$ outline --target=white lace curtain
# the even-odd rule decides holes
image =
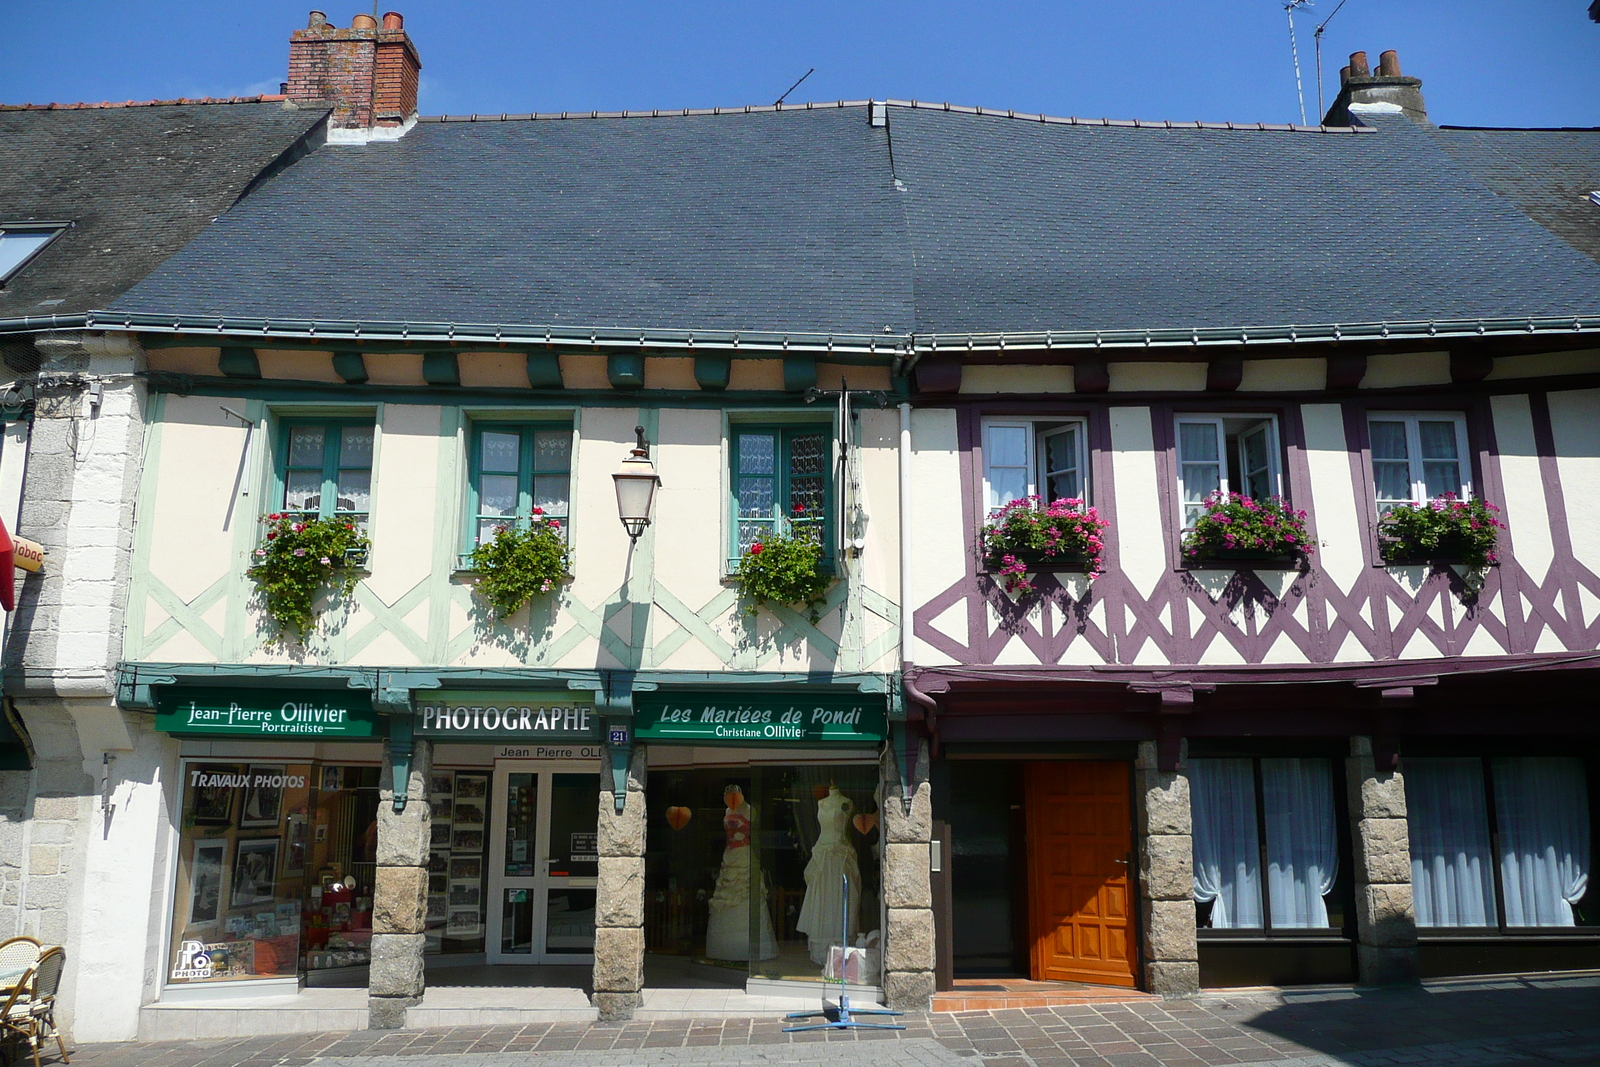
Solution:
[[[1212,903],[1210,927],[1218,929],[1257,928],[1262,926],[1261,898],[1259,883],[1259,856],[1252,762],[1248,759],[1193,759],[1188,765],[1193,823],[1193,879],[1195,900]]]
[[[1486,801],[1481,760],[1470,758],[1406,758],[1403,771],[1407,802],[1414,900],[1418,927],[1466,927],[1494,925],[1495,912]]]
[[[1274,928],[1326,928],[1329,924],[1325,897],[1332,889],[1338,861],[1331,762],[1321,759],[1263,759],[1261,765],[1269,868],[1267,882],[1271,921]]]
[[[1325,928],[1329,924],[1325,899],[1337,874],[1338,854],[1330,763],[1319,759],[1262,759],[1261,774],[1267,850],[1267,900],[1273,928]],[[1253,761],[1248,759],[1198,759],[1188,762],[1194,827],[1194,894],[1197,901],[1212,902],[1211,927],[1218,929],[1260,929],[1263,925],[1259,844]]]
[[[1583,762],[1576,758],[1494,758],[1492,769],[1507,927],[1574,927],[1573,905],[1583,898],[1587,888],[1590,846],[1589,804]]]

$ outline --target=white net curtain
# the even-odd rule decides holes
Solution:
[[[1487,760],[1499,844],[1499,861],[1506,927],[1570,927],[1576,924],[1573,907],[1587,892],[1590,851],[1589,797],[1583,763],[1578,758],[1504,757]],[[1490,795],[1485,780],[1485,761],[1475,757],[1406,759],[1403,768],[1409,817],[1414,893],[1418,927],[1492,927],[1498,924],[1490,830]]]
[[[1263,823],[1266,847],[1266,913],[1273,929],[1327,929],[1329,921],[1326,899],[1339,869],[1331,762],[1323,759],[1267,758],[1260,760],[1262,803],[1258,817],[1254,760],[1213,758],[1189,760],[1194,850],[1194,897],[1201,903],[1211,902],[1210,927],[1214,929],[1256,929],[1264,927],[1260,845]]]

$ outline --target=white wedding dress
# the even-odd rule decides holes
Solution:
[[[737,807],[726,809],[724,820],[726,843],[715,888],[709,903],[709,915],[706,933],[706,957],[713,959],[739,961],[771,959],[777,955],[776,937],[767,903],[766,888],[750,845],[752,810],[748,802],[742,800]],[[753,877],[761,887],[759,904],[760,938],[759,953],[753,956],[751,950],[750,911],[750,890]]]
[[[819,835],[804,873],[806,892],[797,926],[807,937],[809,957],[818,964],[826,964],[829,944],[838,944],[842,931],[848,940],[858,931],[861,899],[861,878],[856,849],[847,837],[847,830],[854,812],[853,802],[835,787],[830,786],[828,794],[817,802]],[[848,930],[844,930],[841,893],[843,878],[849,883],[849,913]]]

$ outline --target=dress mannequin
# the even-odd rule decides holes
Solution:
[[[852,801],[831,784],[828,793],[817,802],[819,834],[805,871],[806,892],[796,930],[807,934],[809,955],[815,963],[825,964],[829,944],[836,944],[843,927],[841,908],[841,876],[847,877],[849,886],[849,923],[847,935],[853,935],[858,930],[861,898],[861,880],[856,850],[845,834],[855,810]]]
[[[736,787],[724,796],[736,800],[735,804],[726,808],[723,822],[726,836],[725,849],[713,894],[709,902],[709,916],[706,934],[706,954],[708,958],[744,962],[753,958],[750,925],[750,892],[752,877],[761,880],[761,873],[750,848],[752,808]],[[769,910],[765,884],[761,881],[761,898],[758,908],[761,927],[758,960],[771,959],[777,955],[776,939]]]

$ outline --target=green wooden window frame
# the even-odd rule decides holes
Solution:
[[[787,426],[736,425],[731,432],[730,465],[730,522],[729,563],[734,566],[751,543],[787,530],[811,530],[822,541],[824,565],[832,566],[834,551],[831,522],[834,512],[832,429],[827,424],[813,423]]]
[[[572,457],[575,445],[572,422],[539,421],[535,422],[475,422],[471,430],[466,522],[463,537],[463,554],[470,553],[478,543],[480,532],[508,522],[527,525],[536,506],[542,508],[541,518],[558,520],[564,533],[568,530],[571,501]],[[493,496],[505,501],[511,478],[515,479],[515,507],[492,504]],[[502,455],[489,457],[486,468],[484,449],[487,437],[491,446],[499,445]],[[500,480],[496,492],[485,494],[486,478]],[[510,455],[506,438],[516,438],[514,462]],[[548,447],[558,442],[563,446],[559,449]]]
[[[325,518],[341,515],[366,519],[370,512],[373,458],[375,442],[375,421],[370,418],[333,418],[311,419],[281,419],[276,461],[277,484],[275,498],[283,511]],[[297,431],[322,430],[321,455],[311,455],[295,450]],[[306,506],[302,496],[298,507],[290,494],[304,491],[321,478],[315,507]],[[346,442],[357,445],[352,449],[346,449]],[[360,502],[363,506],[341,506]]]

